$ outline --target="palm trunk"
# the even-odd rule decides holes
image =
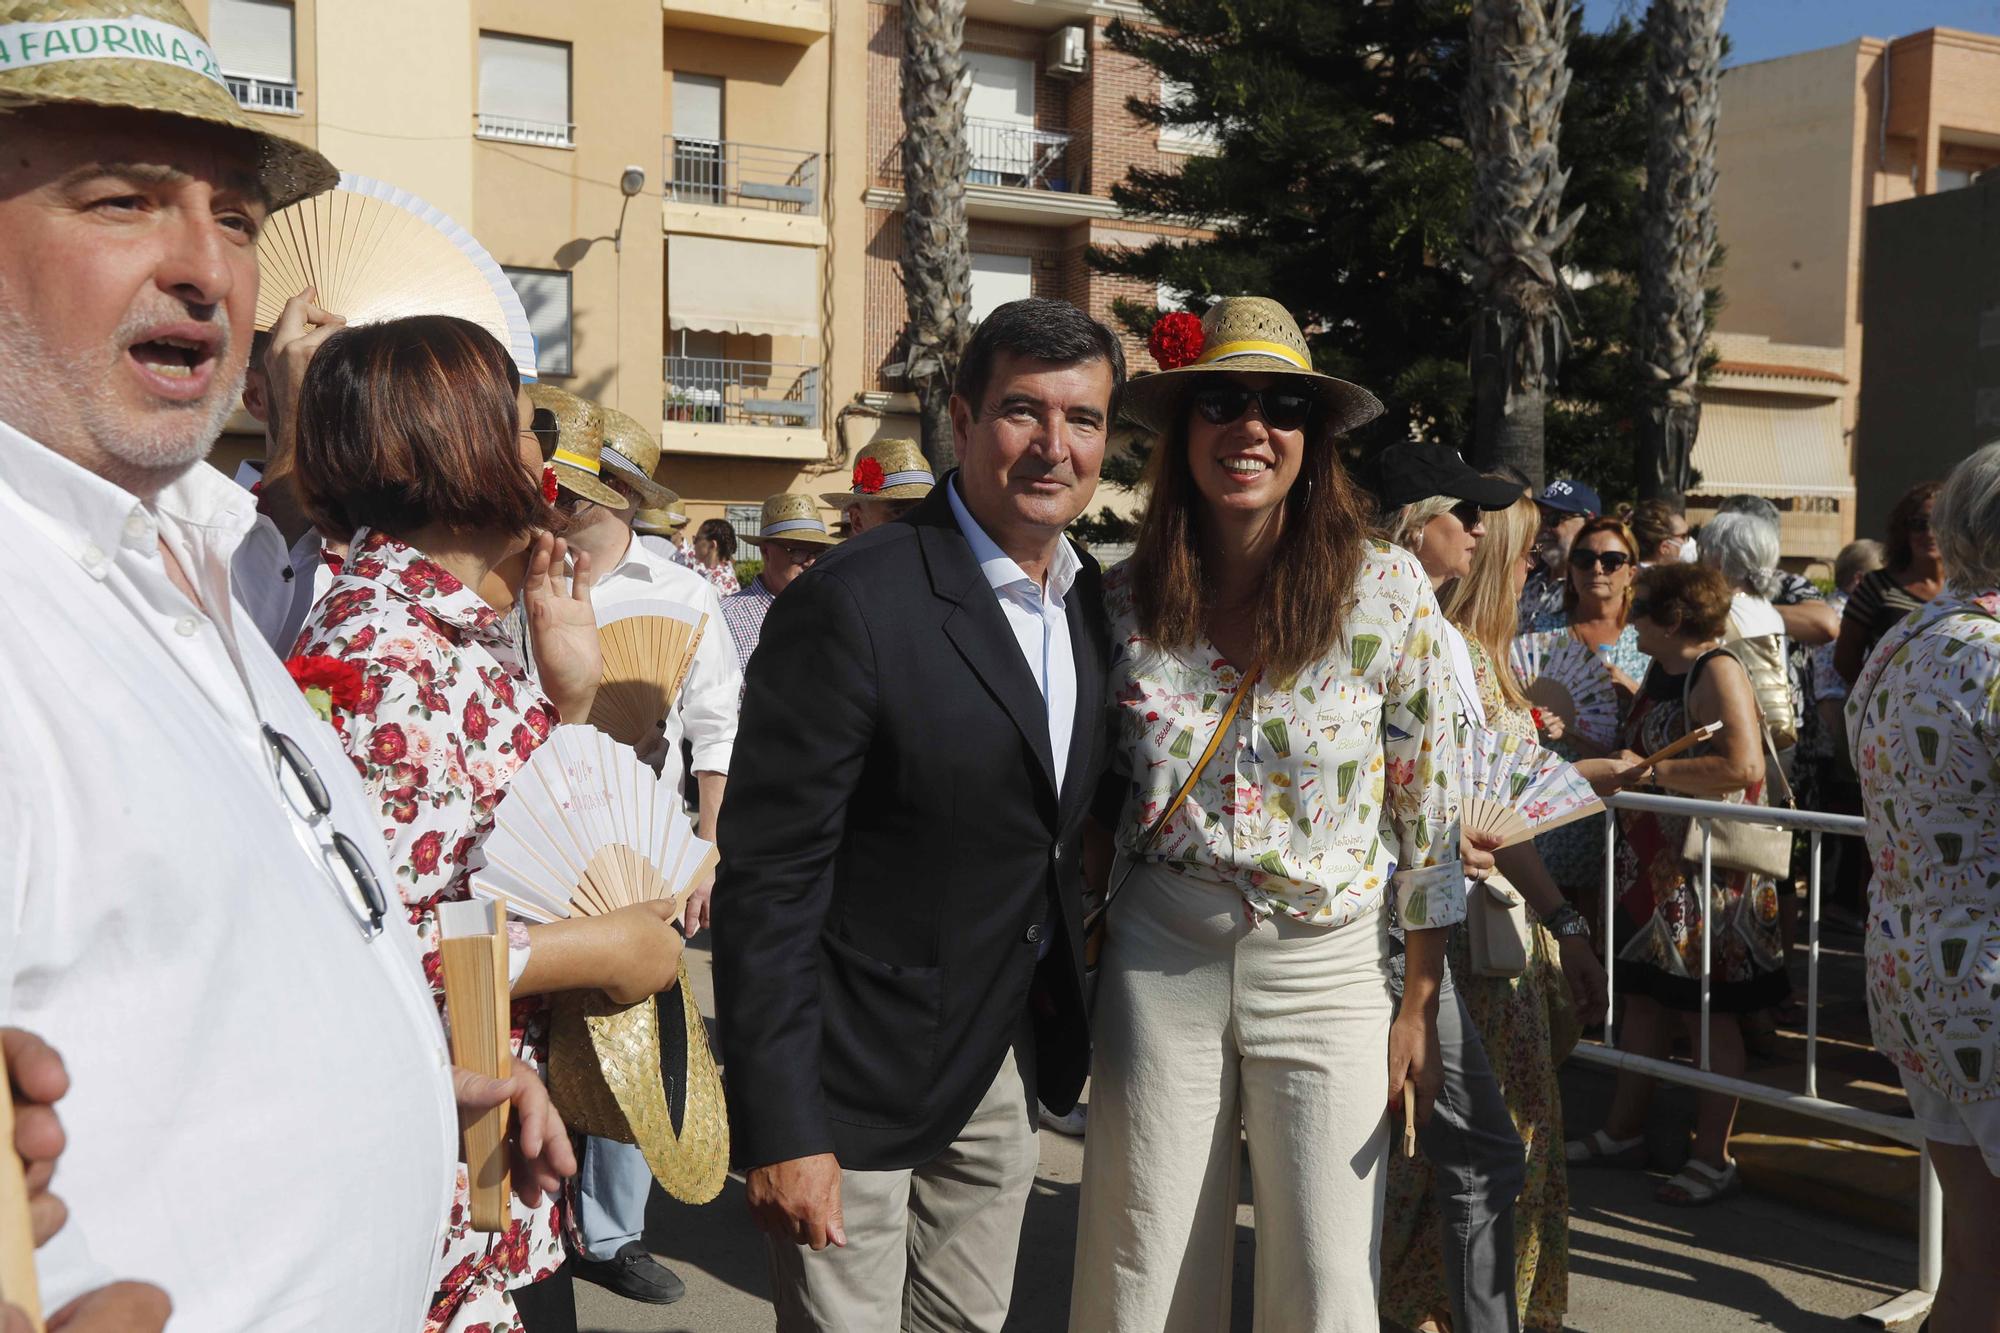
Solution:
[[[1724,0],[1653,0],[1645,24],[1652,58],[1647,84],[1650,132],[1641,242],[1639,351],[1648,379],[1638,466],[1639,497],[1682,503],[1692,479],[1691,457],[1701,417],[1696,388],[1706,337],[1707,279],[1718,241],[1712,202],[1716,184],[1715,149]]]
[[[969,332],[970,267],[964,194],[969,168],[965,115],[967,88],[962,51],[965,0],[902,0],[901,110],[906,127],[902,155],[905,200],[902,269],[908,317],[906,376],[920,403],[922,450],[939,474],[956,461],[948,408],[952,382]]]
[[[1544,414],[1570,340],[1561,309],[1557,253],[1573,234],[1583,209],[1562,216],[1562,194],[1569,175],[1559,163],[1560,120],[1570,77],[1566,62],[1570,0],[1474,0],[1470,24],[1470,74],[1466,98],[1467,135],[1475,172],[1472,225],[1472,262],[1479,299],[1469,359],[1476,400],[1473,457],[1477,466],[1512,465],[1527,474],[1538,489],[1544,480]]]

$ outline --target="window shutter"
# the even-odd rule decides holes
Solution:
[[[527,314],[536,344],[538,374],[565,376],[572,374],[571,347],[572,333],[571,276],[568,272],[513,268],[503,268],[504,272],[520,297]]]
[[[479,34],[480,68],[479,111],[483,114],[528,121],[551,126],[567,126],[570,122],[570,48],[568,44],[487,33]]]
[[[288,83],[294,82],[294,12],[291,0],[211,0],[211,36],[219,62],[226,73]]]
[[[970,297],[971,317],[974,323],[981,321],[1000,305],[1032,296],[1032,259],[1025,255],[1004,255],[975,252],[971,256],[971,288]]]

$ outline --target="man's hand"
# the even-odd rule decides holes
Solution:
[[[1466,878],[1482,881],[1494,871],[1495,863],[1492,853],[1499,848],[1502,839],[1494,834],[1464,833],[1461,838],[1461,860]]]
[[[1392,1115],[1400,1114],[1403,1101],[1403,1088],[1406,1080],[1414,1083],[1417,1099],[1417,1125],[1427,1125],[1443,1081],[1443,1070],[1434,1011],[1426,1007],[1406,1002],[1391,1025],[1389,1043],[1389,1108]]]
[[[498,1080],[454,1065],[452,1073],[461,1129],[484,1112],[509,1101],[513,1107],[510,1147],[512,1154],[511,1180],[514,1193],[530,1208],[538,1207],[544,1195],[552,1195],[560,1189],[563,1180],[575,1174],[578,1166],[568,1133],[537,1071],[516,1057],[510,1077]]]
[[[146,1283],[127,1281],[114,1283],[82,1295],[47,1320],[48,1333],[157,1333],[165,1328],[172,1304],[163,1289]],[[25,1315],[12,1306],[4,1306],[0,1328],[6,1333],[30,1333],[31,1326]]]
[[[711,871],[691,890],[686,899],[681,920],[685,938],[691,940],[710,923],[710,906],[715,886],[716,875]]]
[[[290,469],[297,411],[303,379],[314,353],[336,330],[345,327],[345,319],[318,306],[316,288],[309,286],[288,300],[272,329],[264,360],[269,410],[266,476],[275,468],[281,473]]]
[[[17,1029],[0,1027],[0,1055],[4,1055],[13,1103],[14,1131],[13,1149],[22,1160],[34,1244],[39,1248],[63,1226],[67,1215],[63,1200],[48,1192],[57,1159],[65,1147],[65,1136],[53,1106],[70,1089],[66,1070],[58,1053],[36,1035]]]
[[[825,1153],[755,1168],[746,1176],[746,1197],[754,1223],[767,1234],[821,1251],[830,1244],[842,1248],[846,1243],[840,1198],[841,1169],[833,1153]]]
[[[1577,935],[1561,938],[1558,943],[1560,964],[1563,976],[1570,988],[1577,1017],[1586,1029],[1604,1022],[1608,1007],[1607,979],[1605,969],[1586,936]]]
[[[529,547],[526,577],[520,593],[525,606],[538,674],[543,690],[556,705],[563,721],[581,723],[587,720],[602,676],[602,657],[591,593],[595,580],[588,553],[570,548],[564,539],[541,532]],[[563,574],[565,556],[571,557],[573,574]]]

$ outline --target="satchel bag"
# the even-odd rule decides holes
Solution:
[[[1483,977],[1516,979],[1527,970],[1535,929],[1524,896],[1497,872],[1480,881],[1470,882],[1466,921],[1473,974]]]
[[[1734,820],[1711,822],[1710,861],[1712,869],[1739,871],[1783,881],[1790,876],[1793,838],[1790,830]],[[1796,809],[1796,800],[1778,759],[1770,727],[1760,716],[1760,732],[1765,761],[1765,786],[1767,795],[1773,785],[1779,789],[1783,808]],[[1702,821],[1690,818],[1683,843],[1682,856],[1688,862],[1698,864],[1702,858],[1703,842]],[[1692,720],[1688,702],[1695,676],[1706,661],[1719,652],[1735,657],[1734,644],[1702,656],[1690,669],[1683,690],[1683,716]]]

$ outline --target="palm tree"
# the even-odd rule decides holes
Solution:
[[[1715,132],[1718,117],[1722,19],[1726,0],[1653,0],[1644,23],[1651,53],[1647,90],[1650,131],[1641,236],[1639,353],[1649,381],[1638,465],[1639,496],[1681,502],[1692,479],[1691,456],[1701,416],[1696,386],[1707,333],[1707,277],[1718,246],[1713,201],[1716,183]]]
[[[1569,343],[1556,254],[1571,237],[1584,211],[1580,208],[1562,216],[1562,195],[1569,173],[1559,166],[1558,142],[1563,103],[1571,78],[1566,62],[1571,0],[1473,0],[1470,19],[1469,76],[1466,98],[1467,138],[1474,169],[1471,241],[1474,280],[1479,299],[1470,352],[1475,399],[1474,458],[1481,467],[1505,463],[1522,469],[1538,488],[1543,481],[1544,410]]]
[[[951,385],[969,330],[970,265],[964,195],[969,169],[965,109],[968,87],[962,53],[965,0],[902,0],[901,110],[906,128],[901,155],[905,195],[902,271],[908,317],[906,375],[920,403],[922,450],[938,472],[956,462],[948,408]]]

